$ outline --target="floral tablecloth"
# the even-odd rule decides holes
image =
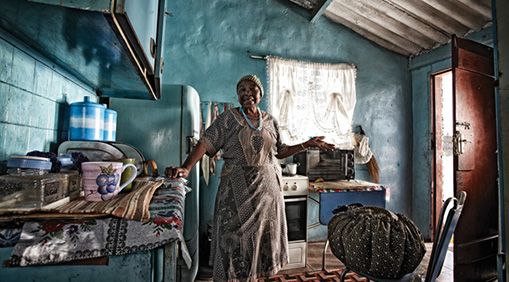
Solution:
[[[183,219],[185,194],[190,189],[180,180],[168,180],[155,192],[150,205],[150,221],[144,222],[124,219],[113,217],[98,219],[87,219],[76,221],[32,221],[24,223],[21,229],[0,229],[0,247],[15,243],[11,257],[11,265],[23,266],[64,262],[68,261],[114,255],[122,255],[134,252],[150,250],[177,240],[180,245],[183,257],[187,262],[190,258],[182,236],[183,226]]]

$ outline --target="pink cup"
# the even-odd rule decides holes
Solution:
[[[136,178],[137,167],[133,164],[124,164],[120,162],[85,162],[81,164],[82,172],[82,182],[85,198],[88,201],[103,201],[111,199],[116,195]],[[128,180],[120,185],[121,175],[126,168],[130,168],[134,170],[134,172]]]

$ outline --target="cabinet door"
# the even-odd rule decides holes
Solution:
[[[130,41],[136,55],[144,64],[148,74],[153,74],[154,70],[157,34],[157,25],[159,4],[159,0],[147,0],[143,1],[135,0],[123,0],[116,3],[115,9],[114,13],[119,19],[123,31]]]

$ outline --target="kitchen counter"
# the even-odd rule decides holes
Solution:
[[[136,271],[151,265],[162,263],[162,255],[172,259],[160,270],[166,270],[164,281],[174,281],[176,276],[176,258],[179,253],[186,263],[190,265],[190,258],[183,237],[183,219],[185,195],[188,189],[183,182],[176,181],[165,181],[164,186],[156,190],[150,204],[150,219],[145,222],[116,217],[96,218],[87,218],[79,220],[56,220],[28,221],[23,223],[21,228],[0,229],[0,247],[13,246],[10,261],[10,266],[23,266],[64,263],[85,259],[113,256],[111,261],[118,261],[121,256],[125,261],[135,258],[145,262],[141,265],[131,265],[132,269],[127,271]],[[30,280],[34,277],[43,277],[47,271],[46,267],[28,268],[11,267],[0,267],[0,275],[3,281]],[[73,273],[67,273],[65,267],[60,267],[57,277],[67,277]],[[136,273],[144,277],[148,272],[160,277],[164,275],[145,270]],[[4,248],[0,255],[7,255]],[[162,248],[167,249],[163,255]],[[51,278],[51,281],[59,280]]]
[[[336,207],[355,203],[359,203],[363,205],[385,207],[386,201],[387,190],[383,185],[361,180],[336,180],[336,181],[310,182],[308,189],[309,194],[308,201],[310,212],[308,216],[308,236],[315,241],[325,241],[327,238],[327,224],[333,216],[333,211]]]

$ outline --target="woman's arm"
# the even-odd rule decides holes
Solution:
[[[334,144],[330,144],[323,141],[324,137],[325,136],[318,136],[310,139],[305,142],[296,145],[290,146],[286,146],[284,150],[280,152],[275,156],[279,159],[281,159],[286,158],[293,155],[297,153],[305,150],[310,147],[316,147],[320,149],[329,150],[331,150],[335,148]]]
[[[200,141],[197,146],[191,152],[184,162],[181,167],[167,167],[165,170],[165,175],[171,178],[186,178],[193,167],[203,156],[206,152],[206,146]]]

